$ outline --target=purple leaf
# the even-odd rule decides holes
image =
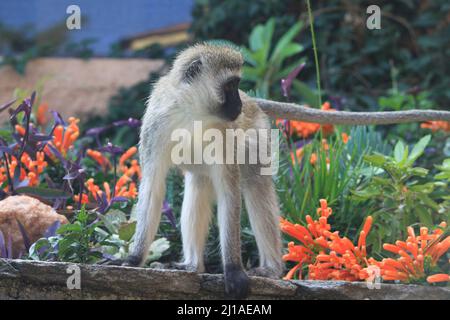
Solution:
[[[61,223],[59,220],[56,220],[55,222],[48,227],[44,234],[44,237],[47,238],[55,236],[56,234],[57,229],[60,227]]]
[[[109,129],[109,127],[107,126],[103,127],[100,127],[92,128],[86,131],[85,135],[90,136],[97,136]]]
[[[172,209],[167,201],[164,201],[163,205],[162,212],[168,219],[173,228],[176,228],[176,220]]]
[[[21,222],[17,219],[15,220],[17,221],[19,228],[20,232],[22,236],[24,245],[26,250],[28,251],[31,245],[31,242],[27,233],[24,227]]]
[[[0,107],[0,113],[6,110],[7,109],[16,102],[16,98],[15,100],[9,102],[1,106]]]
[[[52,110],[50,111],[53,117],[54,121],[54,125],[55,127],[59,125],[66,127],[67,125],[67,124],[62,117],[57,111]]]
[[[12,247],[12,238],[11,234],[8,235],[7,246],[7,256],[5,256],[9,259],[12,259],[13,258]]]
[[[116,197],[115,196],[112,200],[111,198],[110,204],[112,204],[118,202],[128,202],[128,198],[120,196]]]
[[[113,121],[113,125],[117,127],[124,126],[128,126],[132,128],[136,128],[141,126],[142,122],[140,120],[132,118],[127,119],[129,120],[122,120],[114,122]]]
[[[112,143],[108,142],[106,146],[99,148],[98,147],[98,151],[102,152],[106,152],[111,154],[114,155],[118,155],[122,154],[124,150],[121,147],[113,145]]]
[[[7,257],[7,253],[6,242],[3,234],[1,230],[0,231],[0,257],[5,258]]]
[[[281,81],[281,85],[282,91],[284,97],[289,98],[290,96],[291,88],[293,81],[298,75],[303,68],[305,67],[305,63],[302,63],[291,72],[288,75],[286,79],[282,79]]]

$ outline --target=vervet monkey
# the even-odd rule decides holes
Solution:
[[[165,182],[168,169],[172,167],[171,150],[175,142],[171,140],[171,131],[182,128],[193,131],[193,121],[202,121],[203,128],[230,129],[270,129],[268,114],[276,117],[323,123],[344,124],[381,124],[411,121],[438,120],[450,120],[450,112],[431,111],[379,112],[374,113],[326,112],[290,104],[252,98],[238,89],[243,61],[242,54],[229,47],[199,44],[182,51],[175,60],[170,71],[157,82],[149,99],[141,128],[139,153],[142,170],[142,178],[139,188],[139,199],[135,209],[137,214],[137,226],[132,249],[125,265],[137,266],[144,263],[150,246],[158,229],[165,192]],[[259,251],[259,267],[255,274],[280,276],[283,270],[278,211],[279,207],[272,177],[259,174],[259,165],[225,164],[194,164],[180,166],[185,172],[185,188],[181,216],[181,226],[184,259],[183,264],[188,270],[204,272],[203,254],[212,213],[213,201],[217,202],[221,250],[225,279],[225,290],[229,297],[240,298],[247,296],[249,280],[241,262],[240,218],[242,193]],[[252,139],[247,144],[256,143]]]

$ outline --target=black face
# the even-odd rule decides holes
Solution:
[[[224,98],[224,102],[221,107],[222,114],[227,120],[233,121],[240,115],[242,108],[242,103],[240,98],[238,89],[239,87],[240,77],[232,77],[225,82],[222,87]]]

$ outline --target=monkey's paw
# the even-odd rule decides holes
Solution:
[[[123,261],[122,266],[137,267],[141,265],[142,259],[136,256],[130,255]]]
[[[225,292],[228,297],[232,299],[243,299],[247,297],[249,290],[249,278],[243,269],[239,267],[231,265],[232,266],[226,266],[224,275],[225,277]]]
[[[256,276],[269,278],[274,279],[279,279],[282,273],[281,271],[276,269],[265,267],[257,267],[249,270],[247,273],[250,276]]]

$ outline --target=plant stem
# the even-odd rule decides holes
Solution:
[[[322,105],[321,89],[320,72],[320,68],[318,60],[317,48],[315,39],[315,35],[313,23],[313,18],[312,11],[310,3],[310,0],[306,0],[307,4],[309,20],[311,35],[313,48],[315,63],[316,71],[317,85],[319,104],[319,109]]]
[[[6,173],[8,181],[8,182],[10,189],[9,191],[13,193],[14,195],[14,184],[10,174],[9,164],[8,163],[8,159],[6,155],[6,153],[4,153],[3,156],[5,164],[6,169]]]

